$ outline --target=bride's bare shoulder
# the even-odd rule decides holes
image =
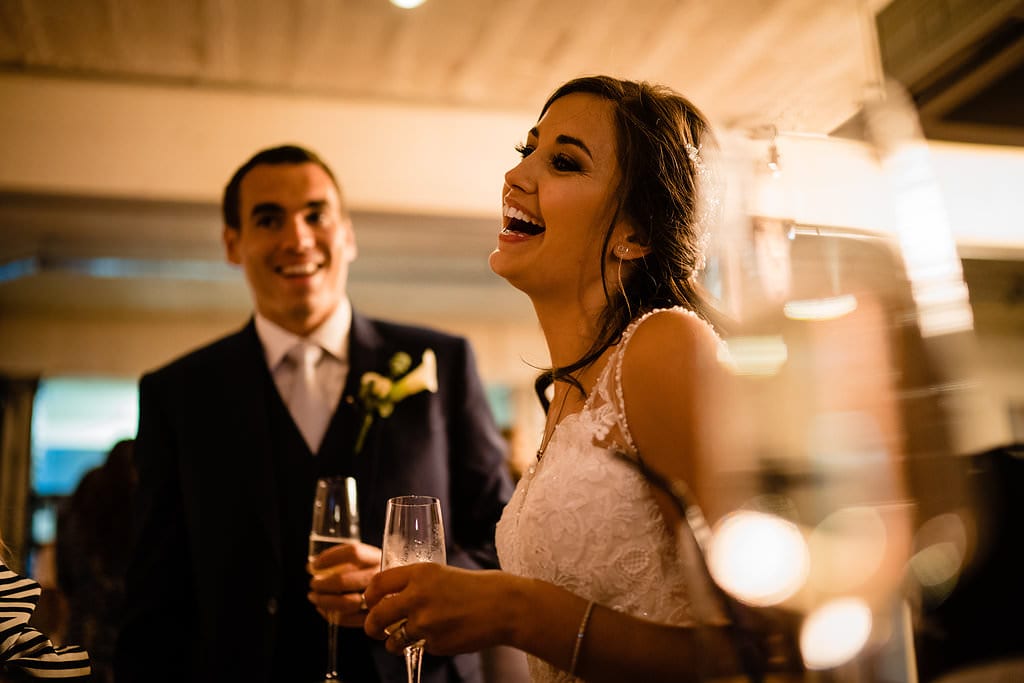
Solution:
[[[647,315],[637,323],[628,344],[626,357],[641,360],[648,357],[663,357],[667,354],[701,354],[715,351],[720,344],[720,340],[711,326],[695,313],[683,308],[674,308],[655,311]]]

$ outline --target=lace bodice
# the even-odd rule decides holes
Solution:
[[[627,328],[579,413],[566,416],[555,429],[542,459],[524,473],[497,527],[497,546],[502,569],[516,574],[548,581],[607,607],[660,622],[681,625],[705,619],[715,612],[704,588],[693,587],[694,565],[699,558],[691,537],[675,541],[642,475],[615,455],[616,449],[635,455],[635,446],[627,424],[621,380],[622,361],[633,333],[648,316],[643,316]],[[538,659],[528,656],[531,680],[539,683],[574,681],[572,676]]]

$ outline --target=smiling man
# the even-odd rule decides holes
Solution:
[[[405,680],[405,663],[362,632],[365,610],[361,592],[379,568],[386,499],[402,494],[434,495],[442,500],[449,563],[468,568],[495,568],[494,527],[511,492],[504,451],[467,340],[437,331],[367,318],[352,309],[346,290],[349,266],[358,254],[352,222],[333,172],[316,154],[298,146],[264,149],[240,167],[224,189],[223,236],[227,260],[243,269],[256,311],[244,328],[144,376],[140,383],[140,419],[136,450],[139,478],[136,548],[127,582],[126,613],[118,645],[118,680],[323,681],[327,662],[327,612],[341,627],[338,642],[340,679],[350,683]],[[347,475],[357,479],[362,542],[331,550],[322,563],[340,567],[329,607],[319,611],[309,600],[308,544],[316,478]],[[436,358],[436,389],[405,397],[385,419],[369,413],[359,391],[364,377],[389,373],[394,358]],[[427,657],[422,682],[481,681],[479,656]],[[299,359],[313,349],[309,368]]]
[[[345,299],[348,270],[357,253],[351,220],[343,208],[339,188],[325,165],[308,161],[300,163],[258,163],[233,179],[225,192],[223,237],[229,261],[243,267],[259,314],[298,336],[306,336],[325,322]]]

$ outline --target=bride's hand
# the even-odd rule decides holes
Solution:
[[[466,570],[432,563],[419,563],[389,569],[375,576],[366,590],[365,597],[370,608],[364,627],[367,634],[374,638],[385,639],[388,650],[400,654],[404,646],[401,629],[388,627],[406,618],[404,633],[408,641],[425,639],[425,650],[433,654],[448,655],[475,651],[499,644],[513,644],[515,613],[528,580],[495,571]]]

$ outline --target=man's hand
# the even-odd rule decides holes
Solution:
[[[371,578],[380,571],[381,550],[373,546],[357,542],[346,542],[330,548],[318,555],[307,567],[312,576],[308,598],[325,619],[340,626],[362,628],[367,613],[363,593]]]

